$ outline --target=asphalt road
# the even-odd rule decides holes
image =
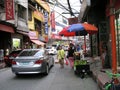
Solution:
[[[10,68],[1,69],[0,72],[0,90],[99,90],[99,88],[97,86],[96,82],[90,77],[84,78],[86,79],[81,79],[81,78],[75,75],[74,74],[73,70],[68,66],[65,66],[64,70],[63,68],[62,70],[59,66],[59,64],[55,64],[55,65],[50,71],[49,75],[45,76],[41,74],[37,75],[23,75],[19,77],[15,76],[16,75],[12,73]]]

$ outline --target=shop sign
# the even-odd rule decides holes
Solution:
[[[84,0],[82,3],[79,16],[79,19],[82,20],[82,19],[84,16],[84,15],[91,5],[91,0]]]
[[[36,31],[29,31],[29,36],[31,40],[39,39],[38,38],[38,36]]]
[[[52,32],[55,32],[55,14],[53,10],[51,13],[51,24]]]
[[[48,34],[48,13],[46,12],[44,13],[45,25],[45,34]]]
[[[78,17],[74,17],[76,18],[68,18],[69,25],[78,23]]]
[[[61,36],[54,34],[53,33],[51,38],[54,39],[62,40],[61,39],[63,38]]]
[[[14,7],[13,0],[6,0],[5,3],[6,1],[5,5],[6,11],[6,20],[13,20],[14,18]]]

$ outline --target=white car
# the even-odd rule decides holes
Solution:
[[[51,46],[47,46],[46,49],[47,50],[49,54],[57,54],[57,51],[55,47]]]

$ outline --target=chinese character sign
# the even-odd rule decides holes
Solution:
[[[48,34],[48,13],[46,11],[44,15],[45,23],[45,34]]]
[[[55,14],[53,10],[51,13],[51,26],[52,32],[55,32]]]
[[[6,14],[6,20],[13,20],[14,18],[14,7],[13,0],[5,0],[6,2],[5,1]]]

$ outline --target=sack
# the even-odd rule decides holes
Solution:
[[[65,63],[67,66],[69,64],[67,59]]]

